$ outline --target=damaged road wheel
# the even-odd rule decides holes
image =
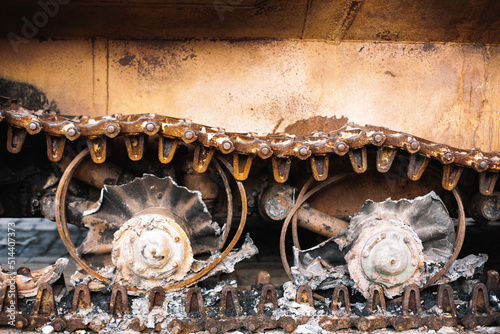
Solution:
[[[385,296],[392,298],[401,295],[407,286],[414,285],[421,288],[434,284],[448,271],[455,261],[462,247],[465,231],[465,215],[460,197],[457,190],[453,190],[459,209],[459,215],[457,231],[445,205],[433,191],[424,196],[420,196],[413,199],[387,200],[380,202],[366,201],[361,210],[351,218],[347,228],[318,245],[303,251],[297,245],[295,238],[298,232],[294,231],[294,266],[288,269],[292,280],[297,284],[309,284],[313,289],[327,289],[342,285],[352,286],[366,298],[370,297],[370,290],[375,286],[382,286]],[[306,183],[283,225],[281,250],[283,262],[286,270],[288,264],[284,255],[284,233],[293,219],[293,228],[296,229],[297,219],[301,214],[296,212],[307,199],[321,189],[348,176],[342,174],[331,178],[307,192],[310,183]],[[446,283],[443,278],[439,283]]]
[[[210,213],[202,198],[201,193],[179,185],[170,177],[160,178],[149,174],[122,185],[104,186],[99,201],[90,209],[85,212],[81,223],[88,228],[88,234],[79,247],[75,246],[68,232],[65,213],[65,197],[72,174],[82,160],[88,156],[88,150],[83,150],[72,162],[65,171],[56,192],[56,220],[59,233],[69,253],[86,272],[106,285],[124,285],[130,293],[145,291],[157,286],[161,286],[166,289],[179,289],[195,283],[213,273],[218,264],[229,254],[241,235],[246,221],[246,199],[244,189],[240,182],[236,181],[242,199],[243,211],[238,229],[226,249],[221,251],[227,239],[232,217],[232,197],[227,178],[218,162],[214,160],[214,164],[218,170],[226,189],[228,201],[228,212],[226,224],[223,228],[213,221]],[[199,254],[207,254],[204,261],[195,259]]]

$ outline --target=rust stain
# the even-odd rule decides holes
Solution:
[[[285,128],[285,132],[288,133],[298,135],[298,136],[311,134],[314,131],[319,131],[328,132],[337,130],[341,128],[347,124],[348,118],[344,116],[338,118],[335,116],[331,117],[315,116],[305,120],[300,120],[290,125]]]
[[[127,55],[119,60],[120,65],[124,66],[128,66],[136,57],[135,55]]]

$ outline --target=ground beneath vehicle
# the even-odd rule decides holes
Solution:
[[[421,10],[413,10],[414,2],[396,3],[348,1],[340,5],[326,1],[287,3],[282,1],[240,2],[236,4],[115,2],[67,3],[53,1],[36,6],[5,4],[12,13],[31,13],[20,28],[7,14],[2,24],[8,38],[0,43],[2,105],[0,131],[6,143],[0,148],[2,181],[1,210],[4,216],[42,216],[55,221],[67,251],[86,273],[72,278],[78,285],[73,311],[88,309],[90,290],[111,289],[110,313],[128,313],[127,295],[150,295],[148,311],[172,298],[172,307],[179,307],[179,292],[187,288],[186,311],[174,319],[157,314],[152,320],[125,317],[122,326],[142,330],[163,328],[173,332],[217,331],[245,328],[251,331],[280,327],[289,331],[312,320],[325,330],[354,327],[364,330],[392,326],[398,329],[463,324],[466,328],[495,323],[497,314],[489,308],[487,287],[481,283],[467,290],[474,302],[457,316],[449,283],[461,276],[477,280],[476,268],[482,268],[488,257],[477,254],[459,261],[468,217],[485,222],[498,220],[500,213],[497,181],[500,164],[498,127],[499,90],[498,3],[469,1],[465,10],[450,1],[440,5],[423,2]],[[319,313],[278,304],[275,288],[262,276],[259,289],[240,293],[247,303],[240,309],[234,288],[219,286],[222,295],[212,301],[222,314],[206,314],[198,284],[209,277],[232,271],[236,263],[256,253],[260,239],[271,230],[279,232],[274,246],[293,285],[286,285],[282,294],[312,304],[313,290],[330,289],[332,304],[318,291]],[[109,316],[53,315],[50,289],[59,265],[36,275],[37,283],[17,292],[22,296],[39,298],[31,315],[16,310],[19,328],[36,328],[50,321],[55,330],[86,328],[98,330],[111,321]],[[337,310],[342,297],[347,311],[349,291],[355,291],[367,301],[349,316]],[[420,289],[440,296],[434,311],[419,309]],[[369,315],[386,309],[385,299],[396,299],[403,295],[402,314]],[[75,244],[69,232],[68,222],[89,230],[81,244]],[[20,271],[17,280],[36,283],[32,273]],[[224,310],[232,298],[235,316],[230,319]],[[41,40],[25,36],[32,24]],[[494,272],[489,274],[489,289],[496,289]],[[263,307],[270,302],[277,310],[271,314]],[[415,300],[416,314],[410,314],[411,300]],[[201,319],[189,318],[192,309]]]

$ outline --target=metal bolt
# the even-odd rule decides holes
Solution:
[[[385,239],[387,237],[386,233],[381,233],[380,236],[381,239]]]
[[[175,262],[171,265],[175,268],[178,267],[178,263],[176,262]]]
[[[115,125],[111,124],[109,124],[108,126],[107,124],[106,131],[111,134],[115,133],[117,129]]]
[[[222,146],[223,149],[227,151],[229,151],[230,150],[232,146],[230,142],[229,141],[225,141]]]
[[[410,148],[413,150],[417,150],[419,146],[418,142],[416,140],[412,140],[410,144]]]
[[[410,239],[407,237],[406,237],[403,239],[404,243],[409,244],[410,243]]]
[[[191,130],[186,130],[184,134],[184,135],[187,140],[191,140],[194,136],[194,132]]]
[[[451,152],[447,152],[446,154],[445,152],[444,159],[446,161],[451,161],[453,157],[453,154]]]
[[[416,259],[412,259],[411,264],[412,266],[416,266],[418,264]]]
[[[16,322],[16,328],[21,329],[24,327],[24,323],[20,320]]]
[[[347,148],[345,144],[343,143],[339,143],[337,146],[338,151],[342,152]]]
[[[369,252],[366,250],[364,250],[362,254],[363,257],[366,258],[369,256]]]
[[[73,128],[69,128],[67,131],[68,136],[73,137],[76,135],[76,129],[72,127]]]
[[[378,134],[375,134],[374,138],[373,136],[374,141],[378,143],[381,142],[383,138],[382,135],[377,133]]]
[[[178,236],[177,235],[174,239],[175,242],[179,242],[180,241],[180,237]]]
[[[265,146],[261,148],[261,153],[265,156],[269,154],[270,152],[270,148],[266,146]]]
[[[483,160],[479,163],[479,167],[482,169],[486,169],[488,165],[487,161]]]
[[[215,334],[219,333],[219,330],[214,326],[215,327],[211,327],[209,330],[210,334]]]
[[[155,127],[155,124],[151,123],[148,123],[146,126],[146,130],[150,132],[154,131]]]
[[[301,147],[299,150],[299,154],[303,156],[307,155],[308,151],[309,150],[305,147]]]
[[[53,327],[56,332],[57,332],[61,331],[65,326],[66,328],[66,323],[61,319],[55,319],[52,324]]]
[[[30,127],[28,128],[32,131],[35,131],[37,128],[37,124],[34,122],[30,122],[28,126]]]
[[[248,329],[251,331],[255,331],[256,329],[256,328],[255,324],[251,323],[248,325]]]

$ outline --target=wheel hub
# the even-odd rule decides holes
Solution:
[[[415,240],[401,229],[392,228],[382,231],[369,238],[362,251],[361,264],[364,273],[370,281],[390,287],[400,284],[406,281],[414,274],[417,269],[418,263],[418,245]]]
[[[422,243],[416,234],[402,221],[395,219],[377,219],[362,230],[346,257],[351,278],[356,282],[356,286],[363,294],[367,294],[371,286],[378,285],[382,286],[387,296],[391,297],[399,294],[409,284],[421,285],[421,268],[424,260]]]
[[[117,268],[117,279],[123,278],[127,280],[133,279],[137,281],[139,286],[150,285],[149,281],[156,281],[168,278],[177,279],[184,277],[189,270],[193,261],[193,255],[190,243],[187,235],[181,227],[174,219],[165,215],[148,213],[136,216],[127,221],[115,234],[113,243],[112,258],[114,264]]]

